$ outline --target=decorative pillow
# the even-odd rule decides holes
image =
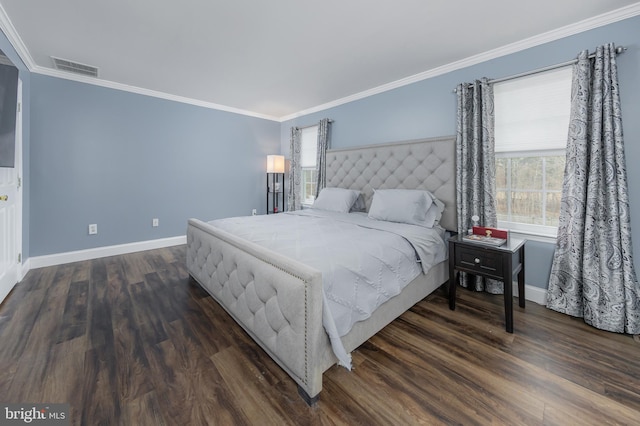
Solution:
[[[323,188],[311,207],[316,209],[332,211],[344,213],[348,213],[361,193],[359,191],[340,188]]]
[[[350,211],[353,212],[366,212],[366,203],[364,197],[362,193],[359,193],[359,194]]]
[[[424,221],[427,209],[427,198],[423,191],[400,189],[380,189],[375,191],[373,197],[368,216],[373,219],[412,224],[418,224]],[[429,207],[431,204],[431,200],[429,200]]]
[[[428,195],[432,197],[432,202],[431,206],[427,210],[424,222],[422,225],[423,226],[431,228],[435,225],[438,225],[444,211],[445,207],[444,203],[439,200],[429,192],[425,191]]]

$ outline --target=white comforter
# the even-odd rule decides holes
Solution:
[[[431,229],[418,226],[373,220],[361,213],[344,214],[311,209],[280,214],[244,217],[214,220],[209,223],[226,231],[300,261],[321,271],[323,280],[323,325],[330,338],[333,350],[342,365],[350,369],[351,357],[344,349],[340,337],[348,333],[356,322],[369,318],[376,308],[398,293],[422,271],[426,274],[430,268],[446,258],[446,246],[443,238],[444,230],[438,227]]]

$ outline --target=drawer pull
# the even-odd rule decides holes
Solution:
[[[478,258],[475,258],[474,261],[477,265],[478,264],[482,261]]]

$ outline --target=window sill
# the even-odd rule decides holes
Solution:
[[[508,230],[510,235],[516,238],[518,238],[541,242],[555,245],[557,238],[557,227],[532,225],[503,221],[498,220],[498,228]]]
[[[509,230],[509,235],[516,238],[525,239],[530,241],[534,241],[546,243],[555,245],[557,237],[554,235],[536,233],[518,230]]]

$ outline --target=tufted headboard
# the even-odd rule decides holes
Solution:
[[[457,224],[455,158],[455,136],[451,136],[367,146],[345,149],[333,149],[327,151],[327,187],[338,187],[358,190],[363,192],[368,211],[371,204],[374,189],[390,189],[394,188],[411,189],[427,189],[446,205],[440,224],[448,230],[457,231]]]

